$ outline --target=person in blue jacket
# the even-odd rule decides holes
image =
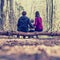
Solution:
[[[25,10],[24,12],[23,10],[22,15],[18,20],[17,29],[17,31],[26,32],[28,32],[28,28],[30,25],[30,28],[33,28],[33,24],[32,26],[30,19],[25,15],[27,14]],[[25,38],[25,36],[22,37]],[[19,37],[18,35],[17,37]]]

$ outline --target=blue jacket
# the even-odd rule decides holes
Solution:
[[[18,31],[27,32],[28,32],[28,26],[30,26],[30,28],[34,28],[33,27],[31,23],[29,18],[25,16],[21,16],[18,21],[17,28]]]

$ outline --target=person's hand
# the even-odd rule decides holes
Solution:
[[[33,24],[34,28],[36,28],[35,24]]]

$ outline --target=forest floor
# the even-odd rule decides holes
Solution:
[[[37,38],[33,39],[34,38],[28,39],[16,39],[18,38],[14,39],[6,39],[8,38],[4,39],[6,38],[1,38],[0,41],[0,60],[60,60],[60,38],[45,38],[35,39]]]

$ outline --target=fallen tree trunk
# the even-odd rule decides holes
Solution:
[[[60,32],[56,33],[58,32],[51,32],[53,33],[49,32],[24,32],[12,31],[8,32],[10,31],[0,31],[0,35],[8,35],[6,36],[14,35],[27,36],[34,36],[41,35],[54,36],[60,36]]]

